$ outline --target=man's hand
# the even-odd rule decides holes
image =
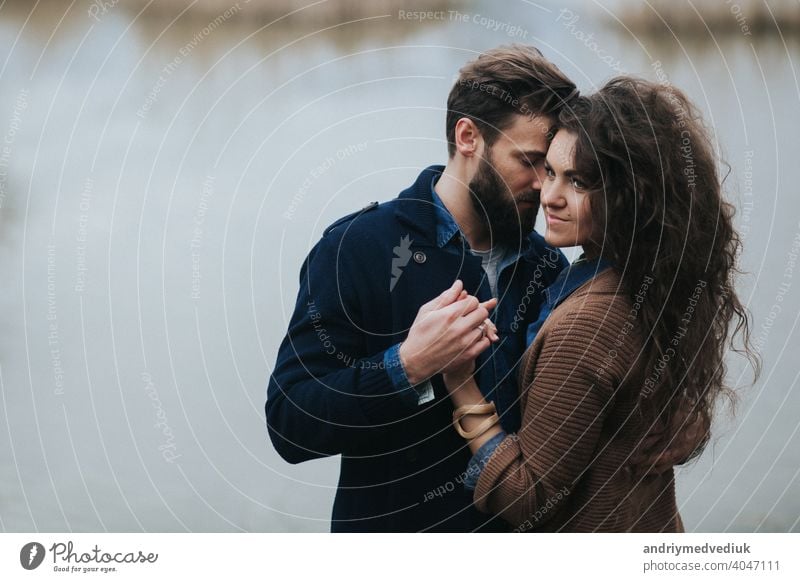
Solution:
[[[399,353],[401,361],[411,384],[416,385],[445,369],[458,369],[471,362],[493,342],[488,326],[480,327],[488,317],[489,311],[495,307],[497,302],[494,298],[481,304],[476,297],[467,295],[462,282],[458,279],[449,289],[420,308],[407,337],[400,347]]]

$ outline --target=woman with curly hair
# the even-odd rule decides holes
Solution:
[[[723,199],[715,152],[698,112],[682,92],[675,88],[620,76],[589,97],[579,97],[561,111],[547,157],[540,201],[547,220],[546,242],[558,247],[583,246],[584,253],[546,292],[547,302],[538,321],[528,331],[529,346],[518,370],[523,421],[518,434],[507,435],[499,428],[493,406],[484,400],[473,378],[474,362],[444,375],[454,407],[454,424],[473,452],[464,485],[474,489],[474,502],[480,510],[499,515],[518,531],[684,531],[676,503],[672,468],[657,474],[632,462],[641,453],[646,436],[656,434],[666,449],[690,427],[709,426],[718,397],[732,394],[725,384],[725,352],[740,333],[744,351],[758,369],[758,359],[749,349],[748,314],[736,294],[733,277],[741,242],[732,225],[733,207]],[[694,454],[699,454],[707,441],[707,435]]]

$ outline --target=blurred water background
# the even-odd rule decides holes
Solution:
[[[726,182],[745,241],[741,292],[754,316],[754,338],[764,354],[764,374],[754,387],[741,361],[731,359],[731,382],[741,386],[737,415],[722,414],[713,443],[698,462],[677,471],[679,501],[687,529],[697,531],[800,531],[800,460],[798,358],[800,207],[798,43],[796,2],[652,3],[653,9],[620,0],[554,3],[522,0],[458,2],[273,2],[213,0],[1,1],[0,5],[0,269],[6,281],[0,309],[0,529],[13,531],[326,531],[338,472],[336,457],[290,467],[277,456],[266,437],[263,407],[266,383],[296,295],[300,263],[327,224],[371,201],[392,199],[426,165],[445,162],[444,119],[446,96],[460,66],[482,50],[512,41],[537,45],[587,92],[622,71],[667,81],[686,90],[705,113],[731,169]],[[417,10],[441,11],[422,20]]]

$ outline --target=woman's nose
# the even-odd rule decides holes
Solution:
[[[565,201],[564,197],[560,195],[558,186],[550,182],[546,181],[542,186],[541,191],[541,206],[559,207],[564,205]]]

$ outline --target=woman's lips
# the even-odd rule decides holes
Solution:
[[[549,215],[546,215],[547,222],[549,225],[553,225],[562,224],[568,221],[552,215],[547,214]]]

